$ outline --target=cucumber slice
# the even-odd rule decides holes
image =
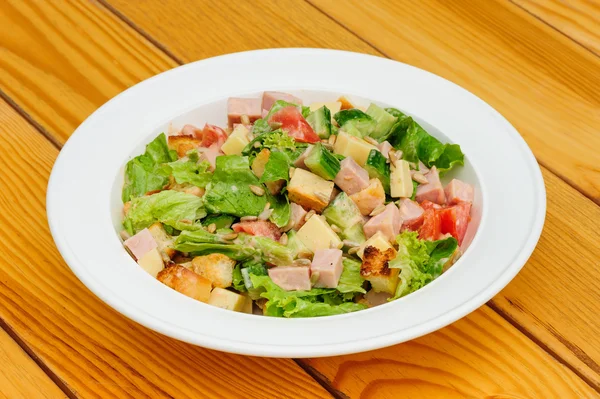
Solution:
[[[344,229],[340,235],[342,239],[353,242],[359,244],[363,244],[366,240],[366,236],[365,236],[362,223],[358,223],[348,228]]]
[[[332,132],[331,113],[327,107],[323,106],[308,115],[306,119],[313,129],[321,139],[328,139]]]
[[[344,230],[358,223],[363,223],[363,218],[358,207],[346,193],[342,192],[335,197],[335,198],[328,207],[324,210],[322,214],[326,219],[329,224],[334,224]]]
[[[364,168],[368,173],[370,178],[376,178],[380,180],[383,186],[386,193],[390,193],[390,167],[382,153],[374,149],[370,151],[370,152],[366,162]]]
[[[304,161],[305,165],[309,168],[310,171],[326,180],[334,180],[335,177],[340,170],[340,161],[328,150],[319,142],[312,147]]]
[[[374,104],[372,102],[365,113],[375,120],[376,124],[370,136],[377,140],[386,136],[397,120],[398,118],[392,115],[382,108]]]
[[[370,116],[364,112],[358,109],[348,109],[346,110],[342,110],[335,114],[334,117],[340,128],[350,134],[359,137],[369,136],[373,131],[377,124],[377,122]]]

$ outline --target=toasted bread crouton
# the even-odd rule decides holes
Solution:
[[[210,280],[199,275],[198,274],[179,265],[170,264],[168,267],[158,273],[157,278],[159,281],[173,289],[187,296],[202,302],[208,302],[211,293],[212,287]]]
[[[336,101],[341,103],[341,110],[345,110],[355,108],[355,106],[344,96],[340,96]]]
[[[396,251],[392,248],[382,251],[373,246],[368,246],[364,249],[363,260],[361,267],[361,276],[371,283],[372,288],[376,292],[385,292],[393,295],[399,280],[399,269],[390,269],[388,264],[396,255]]]
[[[161,255],[162,259],[166,262],[170,262],[175,255],[176,251],[173,247],[173,238],[167,234],[162,224],[157,222],[147,228],[150,232],[157,244],[157,247]]]
[[[222,254],[215,253],[213,254],[195,257],[192,262],[192,270],[202,276],[205,277],[211,281],[214,287],[226,288],[232,285],[233,273],[233,269],[236,263],[235,261]]]
[[[168,146],[170,150],[175,150],[180,158],[186,156],[187,152],[193,149],[200,147],[202,140],[199,139],[192,135],[178,135],[174,136],[168,136]]]

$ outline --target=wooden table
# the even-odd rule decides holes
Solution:
[[[171,1],[147,0],[5,0],[0,3],[0,129],[0,235],[0,398],[93,397],[298,398],[326,397],[375,398],[563,398],[600,397],[600,70],[600,2],[596,0],[376,0],[291,0],[219,2],[208,0]],[[50,169],[61,147],[79,123],[108,99],[143,79],[186,62],[237,51],[274,47],[321,47],[351,50],[395,59],[432,71],[474,92],[506,116],[522,134],[541,164],[548,196],[547,221],[538,247],[520,274],[489,303],[449,327],[410,342],[385,349],[354,355],[303,360],[251,358],[211,351],[164,337],[128,320],[94,297],[74,276],[59,255],[50,236],[45,215],[45,193]]]

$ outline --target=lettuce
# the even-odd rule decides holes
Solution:
[[[417,232],[413,232],[405,231],[396,237],[399,246],[397,256],[389,264],[390,268],[400,268],[400,282],[397,287],[393,300],[404,296],[421,288],[442,274],[444,264],[446,264],[458,247],[458,241],[452,237],[441,240],[433,241],[419,240]]]
[[[173,176],[177,184],[183,184],[188,183],[195,186],[204,188],[211,181],[212,173],[208,171],[210,164],[206,161],[198,163],[190,159],[181,158],[183,159],[168,163],[164,165],[165,171]]]
[[[177,238],[174,243],[174,249],[183,252],[188,252],[198,256],[213,253],[221,253],[235,260],[245,260],[258,257],[260,254],[258,250],[252,247],[238,243],[231,243],[230,241],[224,240],[220,234],[212,234],[203,229],[193,231],[183,231]]]
[[[260,250],[262,259],[266,262],[278,266],[288,266],[293,262],[294,256],[293,250],[270,238],[264,237],[256,236],[249,238],[249,243],[256,249]]]
[[[223,213],[240,217],[245,216],[258,216],[263,210],[266,204],[267,200],[266,196],[259,196],[253,193],[249,186],[254,185],[259,186],[260,184],[258,179],[250,170],[248,157],[234,155],[220,156],[216,158],[216,168],[211,181],[207,186],[204,198],[205,205],[208,211],[212,213],[219,214]]]
[[[335,293],[335,289],[318,288],[314,288],[308,291],[285,291],[278,286],[267,276],[258,276],[250,273],[251,280],[254,287],[264,289],[260,296],[269,300],[265,305],[265,315],[279,317],[311,317],[332,315],[346,313],[364,309],[367,306],[351,302],[345,302],[335,305],[330,303],[326,303],[323,298],[330,294]]]
[[[232,281],[233,288],[237,290],[238,291],[243,292],[247,291],[247,289],[245,285],[243,276],[241,271],[241,267],[240,263],[237,263],[233,270]]]
[[[360,274],[361,263],[357,261],[347,258],[343,258],[343,270],[336,288],[339,292],[344,293],[366,293],[366,290],[362,287],[364,280]]]
[[[161,189],[168,183],[169,173],[162,168],[162,164],[177,160],[177,154],[168,149],[166,137],[164,133],[162,133],[146,146],[145,153],[130,160],[125,167],[125,180],[122,192],[122,201],[126,202],[134,198],[142,196],[148,192]]]
[[[281,180],[289,181],[290,160],[288,156],[282,152],[276,151],[271,151],[267,162],[265,166],[264,172],[260,179],[261,183],[271,182]]]
[[[269,218],[271,222],[272,222],[280,228],[287,225],[291,216],[291,209],[287,195],[283,194],[273,196],[267,193],[268,201],[271,205],[273,212]]]
[[[131,199],[131,207],[125,216],[123,224],[128,231],[132,234],[145,228],[158,221],[177,230],[191,230],[200,228],[196,221],[206,216],[202,199],[194,195],[172,190],[167,190],[148,196],[139,197]]]

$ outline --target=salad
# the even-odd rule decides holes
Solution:
[[[229,310],[280,317],[310,317],[340,314],[368,308],[408,295],[436,279],[457,260],[470,218],[474,189],[470,184],[454,179],[444,186],[439,176],[465,162],[459,145],[443,143],[426,132],[413,118],[396,109],[370,104],[367,109],[352,105],[346,97],[326,103],[303,104],[301,99],[286,93],[264,92],[261,98],[228,98],[227,128],[206,124],[202,129],[191,125],[161,134],[146,146],[145,152],[126,163],[123,191],[123,244],[139,266],[162,283],[191,298]]]

